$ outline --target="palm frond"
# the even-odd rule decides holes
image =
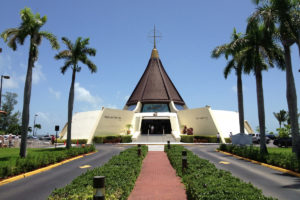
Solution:
[[[234,69],[236,67],[235,64],[235,63],[234,59],[233,59],[229,61],[226,66],[224,70],[224,76],[226,80],[232,69]]]
[[[64,74],[68,68],[72,65],[73,65],[72,61],[71,60],[67,60],[66,62],[65,60],[64,66],[61,67],[61,73]]]
[[[95,56],[96,54],[96,49],[92,48],[88,48],[86,47],[82,49],[82,53],[85,54],[87,54],[91,56]]]
[[[67,38],[66,37],[62,37],[63,44],[64,42],[70,51],[71,50],[73,49],[73,45],[71,41]]]
[[[63,51],[62,51],[55,55],[55,59],[59,60],[60,59],[67,59],[71,60],[72,58],[72,52],[69,50],[65,50]]]
[[[92,73],[98,72],[97,71],[97,67],[92,61],[88,59],[86,55],[85,54],[80,57],[80,61],[84,64],[86,64],[91,72]]]
[[[56,36],[49,32],[45,31],[40,31],[39,34],[40,35],[48,40],[49,40],[50,43],[53,49],[59,49],[60,47],[60,46],[57,40]]]

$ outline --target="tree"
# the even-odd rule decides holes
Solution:
[[[273,114],[278,121],[279,123],[279,128],[281,128],[281,124],[286,121],[288,120],[288,114],[285,110],[281,110],[277,113],[273,112]]]
[[[91,56],[95,56],[96,54],[96,49],[87,47],[89,43],[89,38],[83,39],[80,37],[78,37],[74,45],[70,40],[65,37],[62,38],[63,43],[67,46],[67,50],[64,50],[58,53],[54,58],[58,60],[61,59],[65,60],[64,64],[61,68],[61,71],[63,75],[69,67],[70,68],[72,69],[72,78],[70,90],[69,94],[68,107],[68,114],[67,137],[67,143],[66,147],[69,148],[71,147],[71,134],[72,116],[74,100],[74,86],[75,82],[76,72],[80,72],[81,68],[81,67],[77,66],[79,61],[84,64],[87,65],[88,69],[93,73],[97,71],[97,67],[87,56],[87,55]]]
[[[12,133],[9,129],[10,126],[14,127],[17,125],[19,125],[20,114],[18,111],[14,113],[13,113],[15,105],[17,104],[17,99],[16,101],[17,95],[16,93],[7,92],[3,95],[4,99],[4,102],[2,106],[3,111],[7,112],[6,113],[5,115],[1,115],[0,122],[0,128],[1,130],[6,132],[7,133]],[[14,130],[14,135],[16,132]],[[19,132],[17,133],[18,135],[19,133]]]
[[[29,110],[31,93],[32,81],[32,71],[34,64],[38,58],[38,47],[41,43],[42,39],[45,38],[50,41],[50,43],[53,49],[58,49],[59,45],[55,36],[48,32],[44,31],[40,31],[41,27],[45,24],[47,20],[46,16],[41,17],[39,13],[33,14],[30,8],[25,8],[20,11],[22,21],[20,26],[16,28],[10,28],[4,31],[1,35],[5,42],[7,42],[8,46],[14,50],[18,49],[17,48],[17,43],[23,45],[26,38],[28,35],[30,38],[29,54],[28,63],[24,91],[23,110],[22,115],[21,144],[20,153],[20,157],[26,157],[27,133],[29,121]]]
[[[268,31],[269,31],[263,24],[259,24],[257,20],[252,20],[248,22],[245,38],[242,41],[244,44],[243,54],[245,66],[244,67],[244,71],[249,74],[249,73],[253,72],[255,76],[256,80],[257,101],[259,122],[260,136],[260,150],[263,155],[268,153],[266,146],[265,139],[265,118],[264,101],[263,92],[262,75],[262,71],[266,70],[270,67],[274,67],[275,63],[282,70],[284,65],[284,60],[282,51],[280,47],[273,41]]]
[[[242,77],[243,65],[243,61],[240,57],[240,53],[243,47],[241,44],[237,44],[236,41],[240,39],[242,34],[241,33],[237,33],[235,27],[232,34],[232,39],[231,43],[222,45],[215,48],[212,53],[212,57],[214,58],[218,58],[222,55],[224,55],[227,60],[230,55],[232,58],[227,64],[224,70],[224,76],[226,80],[229,74],[230,74],[231,70],[235,70],[235,71],[237,78],[237,89],[238,105],[239,117],[240,133],[244,133],[244,115],[243,96]]]
[[[298,116],[297,97],[296,90],[292,68],[291,56],[290,47],[294,44],[298,44],[299,56],[300,54],[300,8],[300,0],[255,0],[255,3],[260,6],[257,8],[257,12],[253,14],[252,18],[261,20],[269,29],[276,33],[276,39],[280,38],[279,39],[284,49],[285,64],[286,72],[286,95],[291,125],[292,135],[292,150],[296,153],[298,158],[300,158],[300,136],[299,131]]]
[[[35,124],[34,126],[35,132],[35,136],[37,131],[36,129],[41,129],[42,128],[41,124]]]

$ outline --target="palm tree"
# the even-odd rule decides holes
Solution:
[[[92,61],[91,62],[87,56],[87,55],[91,56],[95,56],[96,54],[96,49],[87,47],[89,43],[89,38],[83,39],[80,37],[78,37],[74,45],[70,40],[65,37],[62,38],[63,43],[67,45],[67,50],[64,50],[58,53],[55,57],[55,59],[60,60],[58,59],[63,59],[65,60],[64,64],[61,68],[61,71],[63,75],[70,66],[72,70],[72,78],[70,90],[69,94],[68,107],[68,115],[67,138],[67,148],[71,148],[71,133],[72,117],[74,98],[74,87],[76,72],[80,72],[81,68],[81,67],[77,66],[79,61],[84,64],[87,65],[89,70],[93,73],[97,71],[97,67]]]
[[[279,123],[280,128],[281,128],[281,124],[286,121],[288,120],[288,114],[285,110],[281,110],[277,113],[273,112],[273,114],[278,121]]]
[[[299,0],[256,0],[255,3],[259,6],[257,10],[258,11],[253,14],[252,18],[258,19],[264,22],[267,27],[274,32],[277,32],[277,38],[279,38],[284,49],[285,64],[286,72],[286,95],[291,125],[292,135],[292,149],[297,155],[300,159],[300,140],[298,118],[297,97],[292,67],[290,47],[294,44],[298,44],[299,54],[300,56],[300,12],[299,10],[300,4]]]
[[[50,41],[50,43],[53,49],[59,49],[59,44],[55,36],[48,32],[39,30],[45,24],[47,20],[46,16],[41,17],[39,13],[33,14],[30,8],[24,8],[20,13],[22,22],[20,26],[16,28],[10,28],[4,31],[1,35],[5,42],[8,42],[8,46],[15,51],[17,48],[17,43],[23,45],[26,38],[28,35],[30,38],[30,42],[28,64],[27,71],[24,90],[24,96],[22,117],[21,140],[20,156],[25,158],[26,154],[26,147],[27,135],[29,119],[29,110],[31,93],[32,81],[32,71],[34,64],[38,58],[38,47],[41,43],[42,39],[45,38]]]
[[[253,20],[248,23],[245,39],[243,38],[244,45],[243,53],[242,53],[245,65],[244,70],[247,73],[253,72],[255,76],[256,80],[257,101],[258,109],[259,124],[260,134],[260,150],[263,155],[268,153],[265,142],[265,120],[264,99],[263,95],[262,74],[262,70],[267,70],[269,66],[273,68],[275,63],[280,69],[283,69],[284,60],[281,48],[273,42],[272,38],[263,24],[259,24],[258,21]]]
[[[214,58],[218,58],[222,55],[225,55],[226,60],[230,55],[232,58],[227,64],[224,70],[224,76],[226,80],[229,74],[230,74],[231,70],[235,70],[237,77],[237,91],[238,91],[237,95],[238,99],[239,121],[240,129],[240,133],[244,133],[244,114],[243,97],[242,76],[243,66],[242,61],[240,58],[240,52],[242,49],[242,45],[236,43],[236,41],[240,39],[242,34],[241,33],[237,33],[235,27],[232,34],[232,39],[231,43],[222,45],[215,48],[212,53],[212,57]]]

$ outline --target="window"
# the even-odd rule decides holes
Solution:
[[[142,111],[140,112],[170,112],[170,110],[168,104],[143,104]]]
[[[175,104],[176,109],[179,110],[184,110],[184,109],[183,105]]]
[[[136,107],[138,105],[134,104],[136,105],[132,105],[128,106],[128,109],[127,110],[133,111]]]

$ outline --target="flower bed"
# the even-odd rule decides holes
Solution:
[[[265,197],[262,193],[262,191],[256,188],[250,183],[246,183],[237,178],[232,176],[230,172],[218,169],[211,163],[207,160],[201,159],[190,151],[186,150],[184,147],[177,145],[171,145],[171,149],[169,151],[166,146],[165,149],[171,164],[176,171],[177,175],[181,177],[184,184],[185,184],[187,196],[189,200],[199,200],[203,199],[207,200],[228,199],[226,200],[235,199],[260,200],[272,200],[273,198],[269,197]],[[182,173],[182,162],[181,158],[183,149],[187,151],[188,168],[183,175]]]
[[[75,179],[68,185],[66,187],[54,190],[48,199],[51,200],[78,200],[93,199],[93,176],[105,176],[105,194],[106,192],[105,200],[126,200],[130,194],[135,184],[136,179],[139,175],[141,168],[143,159],[147,153],[147,147],[142,145],[142,157],[137,157],[137,147],[130,148],[122,152],[118,155],[113,157],[104,165],[86,172]]]
[[[93,138],[93,142],[98,144],[107,143],[128,143],[132,142],[132,136],[130,135],[120,136],[122,135],[118,135],[114,136],[96,136]]]

